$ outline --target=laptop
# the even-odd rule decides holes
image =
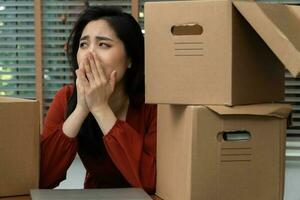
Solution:
[[[30,193],[32,200],[152,200],[152,199],[143,189],[139,188],[118,188],[116,189],[34,189],[30,191]]]

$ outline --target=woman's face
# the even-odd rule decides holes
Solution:
[[[131,60],[126,56],[125,48],[123,42],[119,39],[114,31],[104,19],[100,19],[93,21],[89,22],[85,27],[83,31],[80,39],[79,46],[77,54],[77,61],[80,67],[81,67],[80,63],[84,60],[89,52],[94,52],[97,58],[100,62],[105,74],[108,80],[113,70],[116,70],[117,74],[116,82],[122,79],[127,68]]]

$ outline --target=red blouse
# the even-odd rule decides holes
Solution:
[[[107,154],[106,159],[100,159],[81,154],[79,155],[86,169],[86,175],[84,188],[91,188],[138,187],[142,187],[150,194],[155,193],[156,175],[156,124],[157,116],[156,105],[151,105],[144,104],[139,109],[129,106],[125,122],[118,119],[107,135],[103,136],[103,141]],[[66,172],[74,159],[78,149],[78,143],[77,138],[70,138],[63,133],[62,128],[64,122],[67,109],[67,102],[73,91],[73,86],[64,86],[56,95],[48,111],[44,124],[44,128],[41,140],[40,186],[40,188],[51,188],[55,187],[66,178]]]

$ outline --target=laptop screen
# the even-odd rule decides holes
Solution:
[[[32,200],[152,200],[152,199],[143,189],[139,188],[119,188],[117,189],[62,189],[34,189],[30,192]]]

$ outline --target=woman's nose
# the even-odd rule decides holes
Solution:
[[[90,53],[94,53],[95,49],[95,46],[94,45],[90,45],[89,51]]]
[[[92,47],[90,47],[86,49],[86,52],[85,50],[83,54],[82,54],[84,58],[88,58],[89,56],[90,55],[94,53],[94,48]]]
[[[93,53],[95,50],[95,45],[91,44],[93,45],[89,45],[88,49],[86,50],[88,50],[87,53],[90,53],[88,52]]]

